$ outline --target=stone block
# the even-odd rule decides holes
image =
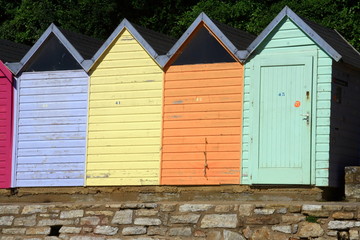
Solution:
[[[254,213],[260,215],[269,215],[274,214],[275,210],[275,209],[259,208],[258,209],[254,209]]]
[[[122,235],[126,236],[131,235],[139,235],[146,234],[147,230],[146,227],[142,226],[136,226],[134,227],[125,227],[122,231]]]
[[[180,204],[179,211],[182,212],[193,212],[206,211],[215,206],[211,204],[182,204],[181,206]]]
[[[305,220],[307,218],[303,215],[297,214],[293,215],[285,215],[281,216],[282,221],[283,223],[287,223],[291,224],[298,223]]]
[[[20,206],[16,205],[2,205],[4,206],[0,206],[0,215],[11,214],[18,214],[20,211]]]
[[[222,239],[222,235],[221,232],[217,231],[211,231],[207,234],[207,238],[205,239],[210,240],[220,240]]]
[[[1,217],[0,218],[0,226],[11,226],[13,222],[14,218],[14,216],[3,216]]]
[[[121,210],[116,212],[111,223],[114,224],[130,224],[132,223],[133,211],[134,210]]]
[[[359,231],[357,230],[349,230],[349,240],[359,240],[360,238]]]
[[[37,225],[40,226],[44,226],[61,225],[72,225],[76,222],[72,219],[67,220],[53,219],[43,219],[39,221]]]
[[[354,213],[352,212],[336,212],[332,214],[332,217],[335,219],[347,219],[345,220],[353,219],[354,217]]]
[[[231,231],[227,230],[224,230],[223,233],[224,240],[246,240],[242,235],[236,232]]]
[[[69,240],[105,240],[105,237],[97,237],[93,236],[95,237],[89,236],[73,236],[69,238],[71,239]]]
[[[278,216],[272,215],[257,215],[259,216],[248,217],[246,220],[246,225],[273,225],[278,224],[280,223],[280,219]]]
[[[14,226],[35,226],[36,224],[36,216],[35,214],[27,217],[21,217],[15,218],[14,222]]]
[[[204,216],[201,222],[201,228],[214,228],[218,227],[229,228],[236,228],[238,223],[237,215],[235,214],[209,214]]]
[[[26,235],[48,235],[50,232],[51,228],[49,227],[30,227],[32,228],[27,228],[26,231]]]
[[[219,205],[215,206],[215,212],[220,212],[224,213],[229,212],[232,210],[233,210],[234,206],[232,205]]]
[[[357,205],[344,205],[343,207],[343,211],[356,211],[357,209]]]
[[[321,226],[320,224],[315,223],[303,222],[299,227],[299,236],[303,238],[310,238],[321,237],[323,234],[324,236],[324,231]]]
[[[65,238],[62,238],[54,236],[47,236],[42,240],[62,240]]]
[[[189,227],[177,227],[175,228],[170,228],[169,231],[169,236],[181,236],[188,237],[192,235],[192,229]]]
[[[118,231],[119,229],[117,227],[107,226],[96,226],[95,230],[94,228],[94,233],[96,234],[100,234],[104,235],[111,236],[115,235]]]
[[[275,211],[275,213],[282,214],[286,214],[287,212],[287,208],[277,208]]]
[[[255,207],[255,205],[253,204],[240,204],[239,207],[239,215],[242,216],[250,216],[252,213]]]
[[[153,235],[157,235],[164,236],[166,234],[167,230],[168,229],[164,227],[150,226],[149,226],[147,230],[147,235],[151,236]]]
[[[326,218],[330,216],[332,214],[328,211],[327,211],[321,210],[323,211],[304,211],[302,212],[303,214],[315,217]]]
[[[138,209],[145,208],[145,204],[143,203],[124,203],[123,205],[122,203],[120,209]]]
[[[85,214],[88,215],[103,216],[113,216],[114,214],[114,212],[110,211],[85,211]]]
[[[356,225],[354,221],[345,221],[333,220],[335,221],[330,221],[328,224],[328,229],[337,230],[342,230],[352,228]]]
[[[141,225],[150,226],[157,225],[161,225],[161,223],[162,223],[160,219],[156,218],[136,218],[134,222],[135,225]]]
[[[206,237],[206,236],[205,232],[200,230],[196,230],[193,234],[195,237]]]
[[[158,207],[158,204],[156,203],[146,203],[145,202],[144,207],[149,209],[153,209]]]
[[[255,230],[250,239],[253,240],[259,240],[272,239],[271,233],[270,229],[266,227],[262,227],[262,228]]]
[[[162,203],[164,204],[160,204],[160,211],[165,212],[172,212],[176,210],[177,204],[175,203]]]
[[[198,214],[187,214],[183,215],[175,215],[170,217],[170,223],[197,223],[200,217],[200,215]]]
[[[288,207],[288,211],[291,213],[300,213],[301,211],[302,206],[301,205],[293,204]]]
[[[242,230],[243,236],[247,239],[248,239],[252,236],[253,232],[251,228],[248,226],[246,228]]]
[[[275,225],[270,228],[274,231],[276,231],[284,233],[290,234],[294,231],[293,230],[291,225]]]
[[[22,214],[27,214],[42,213],[46,213],[48,209],[49,206],[45,205],[27,205],[26,207],[25,205],[22,211]]]
[[[322,205],[306,204],[305,203],[302,207],[302,211],[321,211],[322,209]]]
[[[149,209],[137,209],[139,210],[135,210],[135,215],[138,216],[155,216],[159,213],[158,212],[157,210]]]
[[[338,211],[342,210],[343,206],[341,205],[323,205],[323,210],[328,211]]]
[[[62,226],[59,231],[59,233],[63,233],[76,234],[80,233],[82,228],[80,227],[74,227]]]
[[[2,228],[2,232],[3,234],[14,235],[18,235],[16,236],[24,235],[26,231],[26,228],[4,228],[3,230]]]
[[[84,210],[70,210],[68,211],[61,211],[60,214],[60,219],[64,219],[75,218],[83,217],[84,215]]]
[[[89,217],[84,217],[80,219],[80,225],[98,225],[100,222],[100,218],[97,216],[87,216]]]

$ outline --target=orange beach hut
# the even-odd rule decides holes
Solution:
[[[247,33],[212,20],[202,12],[168,53],[168,60],[165,64],[164,69],[163,123],[162,140],[161,185],[203,185],[240,184],[242,107],[243,89],[243,66],[240,61],[247,54],[243,50],[253,41],[255,37]]]

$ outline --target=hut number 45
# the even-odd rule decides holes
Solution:
[[[278,96],[285,96],[285,93],[284,92],[280,92],[279,94],[278,92]]]

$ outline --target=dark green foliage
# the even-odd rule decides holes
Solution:
[[[318,219],[317,217],[313,216],[306,216],[306,220],[307,222],[316,223]]]
[[[355,48],[360,49],[360,1],[346,0],[224,0],[164,0],[160,1],[154,0],[22,0],[0,0],[0,38],[11,40],[22,43],[33,44],[48,26],[52,22],[64,28],[99,38],[106,39],[117,26],[124,17],[135,23],[160,32],[168,34],[174,37],[179,37],[195,19],[200,12],[204,12],[212,18],[219,21],[254,34],[259,34],[286,4],[299,15],[327,27],[335,29],[341,33]]]

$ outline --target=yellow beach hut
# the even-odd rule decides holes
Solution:
[[[91,60],[95,61],[89,68],[90,79],[87,151],[86,176],[86,185],[91,186],[120,185],[159,185],[161,143],[162,102],[163,80],[163,72],[161,68],[167,58],[163,55],[171,48],[175,41],[167,36],[136,25],[124,19]]]

